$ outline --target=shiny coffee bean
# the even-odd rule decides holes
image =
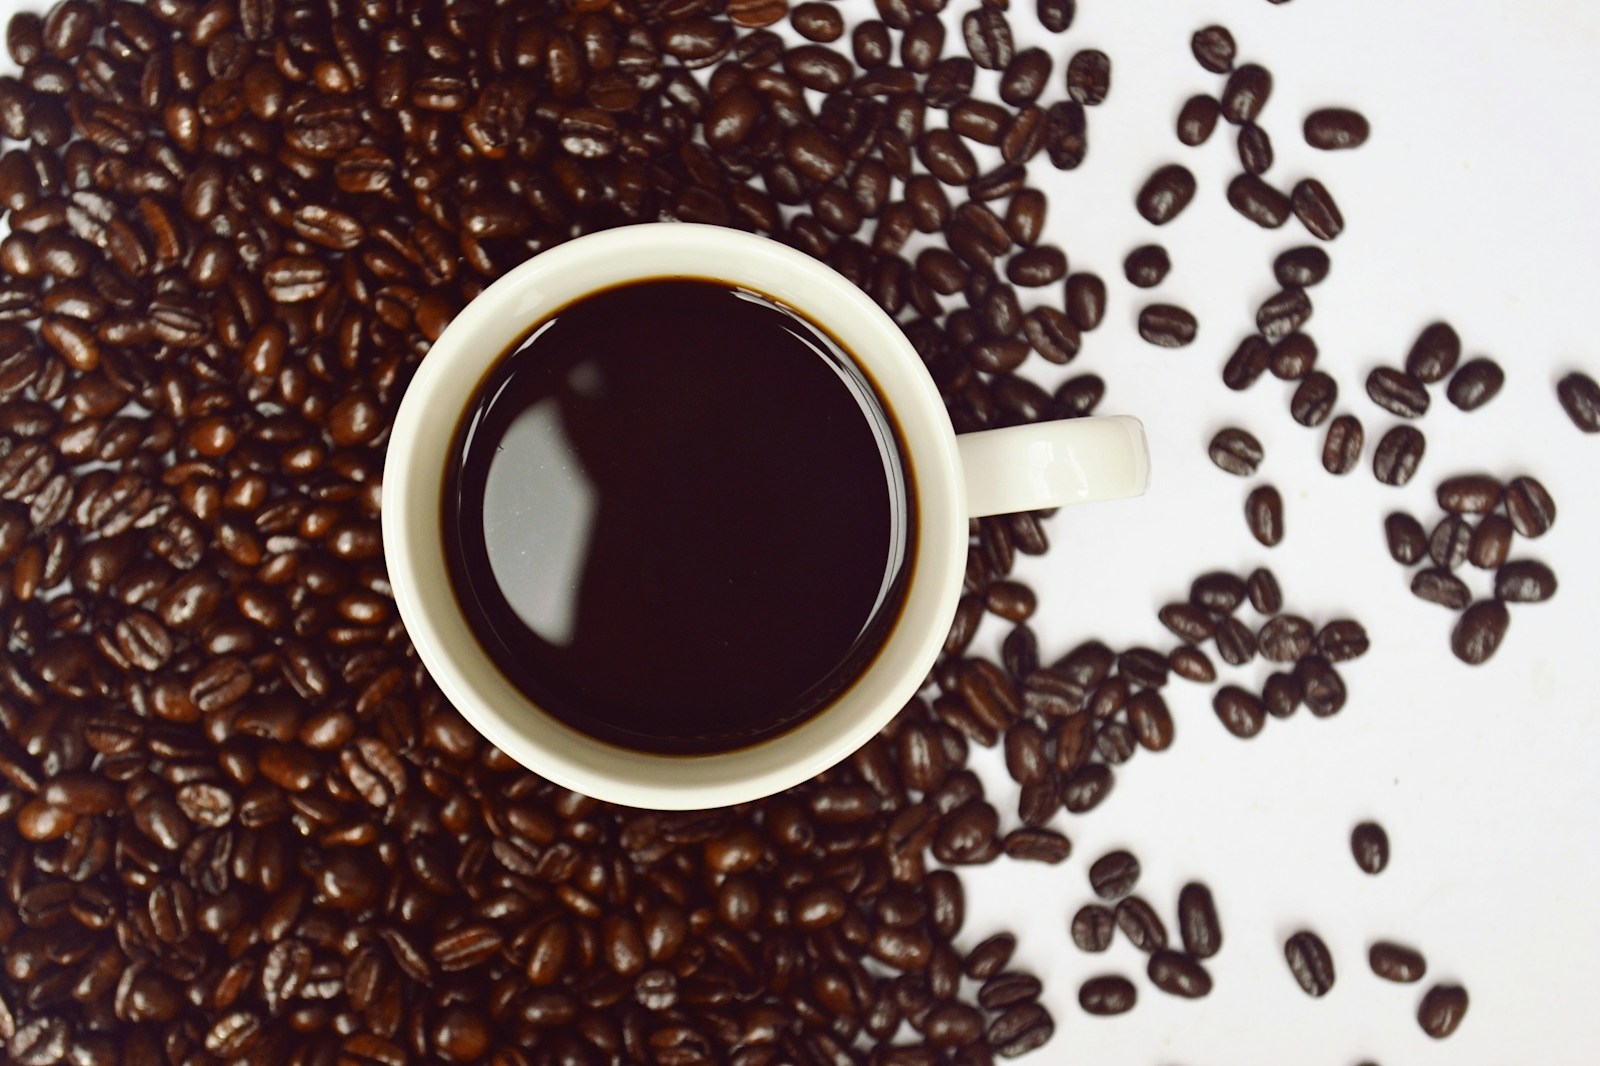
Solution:
[[[1230,427],[1219,431],[1213,438],[1209,447],[1209,454],[1212,461],[1219,469],[1236,476],[1247,477],[1255,473],[1264,456],[1264,451],[1259,441],[1247,431],[1234,427]]]
[[[1070,929],[1074,944],[1082,951],[1096,953],[1106,951],[1111,944],[1116,926],[1115,916],[1110,908],[1097,904],[1086,904],[1077,911],[1071,920]]]
[[[1542,602],[1552,597],[1557,589],[1557,580],[1553,571],[1542,563],[1532,560],[1514,560],[1504,564],[1496,571],[1494,591],[1497,599],[1509,602]]]
[[[1462,610],[1470,603],[1471,595],[1468,586],[1445,567],[1435,567],[1419,571],[1414,577],[1411,584],[1411,592],[1422,600],[1438,604],[1452,610]]]
[[[1233,36],[1226,28],[1219,25],[1210,25],[1195,32],[1191,39],[1191,50],[1198,63],[1207,71],[1220,74],[1227,73],[1232,69],[1237,50]]]
[[[1106,975],[1089,979],[1080,986],[1078,997],[1080,1005],[1088,1014],[1104,1016],[1121,1014],[1133,1009],[1137,1001],[1137,992],[1135,986],[1125,978],[1114,975]]]
[[[1305,291],[1297,287],[1289,287],[1270,297],[1259,306],[1256,317],[1258,331],[1270,341],[1276,341],[1298,331],[1312,315],[1312,305]]]
[[[1109,92],[1111,73],[1111,60],[1105,53],[1094,49],[1086,49],[1073,54],[1066,70],[1066,84],[1069,99],[1087,106],[1097,105],[1105,100]]]
[[[1555,521],[1556,505],[1550,494],[1540,482],[1530,476],[1520,476],[1512,480],[1506,485],[1503,497],[1507,516],[1517,534],[1527,538],[1537,538],[1549,530]]]
[[[1429,556],[1436,566],[1449,570],[1455,570],[1465,562],[1472,532],[1469,524],[1458,515],[1446,515],[1435,527],[1429,538]]]
[[[1573,371],[1562,378],[1557,384],[1556,390],[1559,403],[1574,425],[1586,434],[1600,432],[1600,383],[1581,371]]]
[[[1268,568],[1256,568],[1248,577],[1246,581],[1247,596],[1253,608],[1259,613],[1272,616],[1282,609],[1283,599],[1281,588],[1274,574]]]
[[[1443,1039],[1453,1034],[1458,1028],[1468,1009],[1469,999],[1467,991],[1459,985],[1439,984],[1430,988],[1423,998],[1417,1012],[1418,1022],[1424,1032],[1434,1039]]]
[[[1237,212],[1263,228],[1275,229],[1283,226],[1293,212],[1290,197],[1268,184],[1259,176],[1248,173],[1242,173],[1230,181],[1227,191],[1228,202]]]
[[[1479,357],[1462,364],[1451,377],[1446,390],[1447,398],[1459,409],[1465,411],[1476,410],[1494,398],[1500,392],[1505,380],[1504,372],[1497,363],[1486,357]]]
[[[1380,941],[1371,945],[1368,955],[1371,969],[1380,978],[1399,983],[1413,983],[1420,980],[1426,973],[1426,961],[1421,953],[1409,947],[1388,941]]]
[[[1103,855],[1092,864],[1089,871],[1090,884],[1097,895],[1104,899],[1115,900],[1127,895],[1136,886],[1140,873],[1140,866],[1136,857],[1128,851],[1119,849]]]
[[[1150,244],[1138,247],[1128,254],[1124,262],[1124,274],[1129,282],[1139,288],[1151,288],[1163,282],[1171,267],[1171,262],[1165,249],[1161,245]]]
[[[1259,733],[1265,724],[1266,712],[1261,700],[1253,694],[1237,686],[1226,685],[1219,689],[1213,698],[1213,709],[1225,728],[1236,737],[1247,740]]]
[[[1338,237],[1344,230],[1344,220],[1341,212],[1331,194],[1321,182],[1313,178],[1305,178],[1296,184],[1291,193],[1291,205],[1294,214],[1311,234],[1321,240],[1330,241]]]
[[[1313,997],[1321,997],[1331,990],[1335,982],[1333,959],[1324,942],[1314,932],[1300,931],[1291,936],[1285,943],[1284,952],[1291,973],[1304,992]]]
[[[1272,547],[1280,543],[1284,534],[1284,514],[1282,497],[1272,485],[1262,485],[1252,490],[1245,501],[1245,513],[1247,525],[1253,537],[1264,546]]]
[[[1221,113],[1220,105],[1215,98],[1204,94],[1197,94],[1187,99],[1176,118],[1176,134],[1179,141],[1187,146],[1193,147],[1205,143],[1210,137],[1215,129]]]
[[[1197,334],[1198,324],[1193,314],[1182,308],[1171,304],[1150,304],[1140,310],[1138,317],[1138,331],[1141,338],[1154,346],[1165,348],[1178,348],[1186,346],[1193,342]]]
[[[1459,360],[1462,349],[1460,338],[1452,326],[1444,322],[1434,322],[1423,329],[1412,345],[1405,362],[1405,371],[1424,384],[1432,384],[1442,380],[1454,370]]]
[[[1272,347],[1265,339],[1253,333],[1242,340],[1225,364],[1222,373],[1224,384],[1234,392],[1246,389],[1262,376],[1270,366]]]
[[[1309,653],[1315,639],[1315,629],[1309,621],[1296,615],[1280,614],[1265,623],[1257,635],[1257,645],[1263,657],[1271,661],[1282,663],[1294,663]]]
[[[1472,530],[1467,556],[1472,565],[1481,569],[1496,569],[1506,562],[1509,556],[1515,530],[1508,518],[1497,513],[1483,516]]]
[[[1303,131],[1306,142],[1313,147],[1324,150],[1335,150],[1355,148],[1365,143],[1370,133],[1369,123],[1361,113],[1348,108],[1323,108],[1311,112],[1303,122]]]
[[[1385,433],[1378,443],[1373,458],[1373,472],[1379,483],[1395,486],[1402,486],[1409,482],[1414,475],[1425,451],[1425,439],[1420,431],[1409,425],[1397,425]]]
[[[1318,284],[1326,278],[1330,268],[1330,260],[1325,251],[1315,246],[1300,246],[1281,253],[1274,261],[1274,275],[1279,284],[1285,287],[1295,286],[1308,287]]]
[[[1178,904],[1179,928],[1184,950],[1197,959],[1211,958],[1221,949],[1222,933],[1213,897],[1208,887],[1200,882],[1191,882],[1184,885],[1180,892]]]
[[[1342,475],[1351,472],[1358,465],[1364,445],[1364,430],[1358,418],[1347,414],[1336,417],[1329,423],[1321,455],[1322,466],[1331,474]]]
[[[1212,988],[1212,978],[1201,964],[1189,955],[1161,948],[1152,954],[1147,967],[1147,973],[1151,981],[1158,989],[1169,994],[1189,999],[1201,998],[1209,994]]]
[[[1263,174],[1270,169],[1274,160],[1274,155],[1269,135],[1260,127],[1253,123],[1247,122],[1240,126],[1236,144],[1237,152],[1241,166],[1247,173],[1258,175]]]
[[[1235,125],[1257,121],[1271,94],[1273,85],[1271,74],[1264,68],[1255,64],[1247,64],[1233,70],[1229,76],[1220,98],[1223,117]]]
[[[1409,373],[1385,367],[1372,370],[1366,381],[1366,391],[1372,401],[1391,413],[1404,418],[1418,418],[1425,414],[1429,405],[1429,397],[1423,382]]]
[[[1451,648],[1456,657],[1470,665],[1479,665],[1491,658],[1503,640],[1510,621],[1508,610],[1502,601],[1495,599],[1473,602],[1461,615],[1451,633]]]
[[[1195,178],[1187,168],[1177,164],[1169,164],[1157,169],[1145,182],[1136,196],[1135,205],[1140,215],[1153,225],[1164,225],[1179,215],[1193,199],[1196,188]]]
[[[1386,831],[1375,822],[1362,822],[1355,826],[1351,834],[1351,850],[1357,864],[1367,874],[1377,874],[1385,869],[1389,860],[1389,841]]]
[[[1152,906],[1139,896],[1127,896],[1119,901],[1113,909],[1118,927],[1137,950],[1149,953],[1167,947],[1167,933],[1164,924]]]
[[[1384,519],[1385,537],[1389,552],[1392,558],[1403,565],[1410,565],[1420,560],[1426,552],[1427,536],[1421,524],[1412,516],[1403,512],[1393,512]]]
[[[1436,497],[1441,508],[1453,514],[1483,514],[1494,510],[1501,502],[1502,486],[1498,479],[1486,474],[1473,474],[1450,477],[1440,483],[1436,490]]]

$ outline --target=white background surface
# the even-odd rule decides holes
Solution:
[[[1553,382],[1575,365],[1600,375],[1595,316],[1597,121],[1600,116],[1600,7],[1577,0],[1208,0],[1080,0],[1077,22],[1064,37],[1038,36],[1058,59],[1050,97],[1073,50],[1099,46],[1114,58],[1111,99],[1091,113],[1089,161],[1071,175],[1034,167],[1053,204],[1048,236],[1112,286],[1109,320],[1070,368],[1028,367],[1044,382],[1091,370],[1110,383],[1102,412],[1140,414],[1150,430],[1156,480],[1146,499],[1064,513],[1049,528],[1055,550],[1018,566],[1044,602],[1035,624],[1047,659],[1086,637],[1171,648],[1154,615],[1205,569],[1273,567],[1292,610],[1320,622],[1348,615],[1366,624],[1374,650],[1342,669],[1352,696],[1339,717],[1274,720],[1248,743],[1226,735],[1209,708],[1210,689],[1175,680],[1167,689],[1178,732],[1170,752],[1135,756],[1101,809],[1062,821],[1076,851],[1060,868],[1005,862],[968,873],[968,945],[1003,927],[1023,934],[1018,960],[1044,978],[1058,1036],[1030,1061],[1122,1066],[1582,1064],[1600,1055],[1600,790],[1595,775],[1600,727],[1593,606],[1600,570],[1592,545],[1600,518],[1595,482],[1600,439],[1580,435],[1555,404]],[[1231,27],[1242,55],[1272,69],[1276,86],[1263,118],[1279,158],[1267,178],[1285,189],[1310,172],[1332,189],[1348,222],[1308,328],[1369,437],[1361,468],[1342,479],[1320,469],[1321,430],[1302,429],[1286,413],[1290,386],[1267,377],[1243,396],[1225,390],[1217,372],[1273,284],[1271,256],[1307,238],[1294,221],[1276,234],[1258,230],[1226,207],[1222,191],[1237,167],[1230,126],[1198,150],[1177,143],[1172,118],[1187,95],[1222,87],[1189,56],[1189,33],[1212,21]],[[1433,524],[1432,487],[1446,475],[1475,470],[1539,476],[1561,508],[1552,532],[1515,550],[1554,566],[1562,589],[1552,604],[1514,606],[1507,643],[1486,667],[1466,668],[1447,648],[1453,615],[1408,594],[1409,575],[1386,557],[1380,520],[1398,506]],[[1187,1003],[1156,993],[1125,940],[1101,957],[1078,953],[1066,932],[1069,915],[1091,896],[1084,872],[1092,858],[1117,845],[1134,848],[1146,868],[1139,890],[1172,923],[1178,887],[1191,878],[1209,882],[1222,910],[1225,939],[1210,998]],[[1399,365],[1419,328],[1440,316],[1457,326],[1471,354],[1491,354],[1508,372],[1501,397],[1471,416],[1454,410],[1436,385],[1421,473],[1405,490],[1380,486],[1369,473],[1372,443],[1394,420],[1367,401],[1360,384],[1374,364]],[[1413,1020],[1423,986],[1387,985],[1366,969],[1367,943],[1388,936],[1420,947],[1434,977],[1465,982],[1473,1004],[1459,1033],[1431,1042]],[[1200,193],[1185,215],[1157,232],[1135,215],[1132,192],[1158,164],[1180,160],[1199,176]],[[1320,932],[1334,953],[1339,982],[1324,1000],[1306,998],[1284,968],[1281,941],[1302,925]],[[1357,152],[1316,153],[1302,142],[1299,122],[1314,106],[1359,107],[1373,122],[1372,142]],[[1202,322],[1197,343],[1176,353],[1146,347],[1132,329],[1139,306],[1157,298],[1190,307]],[[1253,430],[1268,452],[1258,479],[1232,479],[1208,463],[1206,441],[1228,423]],[[1139,1007],[1118,1019],[1089,1018],[1076,1007],[1077,984],[1102,972],[1127,973],[1141,989]],[[1244,531],[1243,497],[1261,479],[1277,484],[1287,504],[1287,537],[1277,549],[1260,548]],[[1348,853],[1349,827],[1369,816],[1387,825],[1394,846],[1390,870],[1375,879],[1358,872]],[[1176,266],[1160,290],[1140,294],[1121,279],[1122,256],[1151,239],[1167,245]],[[1014,786],[996,771],[990,797],[1014,821]],[[1260,662],[1223,678],[1258,685],[1266,673]],[[1019,29],[1032,21],[1033,0],[1017,0],[1011,17]]]

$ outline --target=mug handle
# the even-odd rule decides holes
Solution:
[[[965,485],[969,518],[1058,507],[1063,505],[1143,495],[1149,480],[1149,454],[1142,423],[1132,416],[1100,416],[1050,421],[963,434],[956,436]]]

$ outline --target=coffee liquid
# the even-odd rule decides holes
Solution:
[[[660,753],[729,751],[779,734],[818,712],[852,684],[879,651],[898,615],[912,564],[913,521],[910,481],[896,428],[867,377],[833,339],[802,317],[761,295],[705,279],[655,279],[597,291],[543,321],[488,374],[457,431],[444,497],[444,538],[455,595],[477,638],[504,675],[545,711],[581,731],[619,746]]]

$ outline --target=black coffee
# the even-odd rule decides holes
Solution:
[[[852,683],[880,650],[899,612],[912,563],[913,517],[907,468],[895,426],[866,376],[832,338],[797,314],[761,295],[709,280],[653,279],[592,293],[552,315],[503,357],[484,380],[458,431],[444,497],[444,537],[455,594],[481,644],[510,681],[547,712],[587,734],[629,748],[666,754],[732,750],[778,734],[821,710]]]

